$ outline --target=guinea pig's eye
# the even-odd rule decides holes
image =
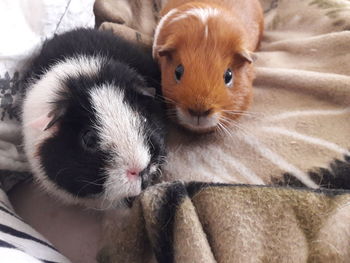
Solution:
[[[177,66],[175,70],[175,79],[178,83],[179,82],[184,72],[184,68],[182,64],[181,64]]]
[[[224,76],[224,81],[226,86],[229,87],[231,87],[233,83],[233,74],[230,68],[228,68],[225,72],[223,78]]]
[[[94,150],[96,149],[98,140],[97,137],[96,133],[91,130],[87,130],[82,133],[81,141],[82,139],[82,144],[85,150],[90,150],[88,151]]]

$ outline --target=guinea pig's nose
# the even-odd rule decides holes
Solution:
[[[133,169],[128,169],[126,173],[127,173],[127,177],[130,179],[134,178],[139,176],[140,172],[138,169],[131,168]]]
[[[212,108],[211,108],[207,110],[194,110],[189,108],[188,110],[189,114],[195,117],[205,117],[209,115],[213,110]]]

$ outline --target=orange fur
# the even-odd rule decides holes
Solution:
[[[160,14],[165,17],[169,11],[173,12],[160,27],[159,34],[155,36],[154,55],[160,64],[162,75],[162,86],[163,94],[169,103],[169,110],[182,109],[184,113],[190,109],[200,112],[211,110],[210,115],[215,114],[221,118],[220,122],[225,123],[229,119],[233,120],[240,114],[231,114],[225,111],[243,111],[247,109],[252,97],[252,84],[254,77],[254,66],[245,60],[241,54],[245,51],[253,52],[258,47],[263,29],[263,16],[262,9],[258,0],[205,0],[201,1],[169,0]],[[211,16],[204,22],[194,15],[185,15],[190,10],[199,8],[204,9],[213,8],[218,15]],[[225,86],[223,75],[227,68],[231,68],[234,73],[234,84],[232,88]],[[184,65],[184,74],[179,83],[175,82],[174,71],[178,64]],[[195,131],[203,132],[217,128],[212,127],[207,129],[195,129]],[[191,128],[185,123],[180,123],[186,127]]]

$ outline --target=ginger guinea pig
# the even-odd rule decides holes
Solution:
[[[44,44],[40,53],[33,61],[26,77],[22,111],[22,118],[24,149],[34,177],[44,189],[65,202],[81,204],[94,207],[107,208],[117,205],[121,201],[137,195],[157,176],[165,155],[163,106],[154,97],[154,91],[159,91],[160,73],[157,64],[153,61],[151,52],[146,52],[134,45],[110,33],[86,29],[78,29],[55,37]]]
[[[205,0],[201,1],[169,0],[161,12],[161,18],[155,30],[153,49],[153,57],[160,63],[162,78],[162,93],[168,105],[169,115],[175,118],[179,124],[195,132],[205,132],[226,127],[243,113],[249,105],[252,97],[252,83],[254,78],[253,57],[252,53],[258,46],[263,30],[263,14],[261,6],[258,0]]]

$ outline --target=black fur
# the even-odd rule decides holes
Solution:
[[[66,58],[73,57],[78,54],[91,56],[96,55],[101,55],[119,62],[124,63],[137,70],[137,72],[145,78],[149,86],[157,88],[158,92],[160,89],[160,73],[157,64],[152,60],[151,52],[146,52],[136,45],[116,36],[109,32],[104,32],[91,29],[78,29],[59,35],[55,35],[53,39],[49,40],[44,43],[40,54],[32,63],[31,69],[29,73],[31,77],[41,75],[54,64]]]
[[[140,87],[156,87],[157,95],[160,96],[160,75],[158,67],[152,59],[151,55],[135,45],[110,33],[89,29],[78,29],[55,37],[44,44],[40,54],[33,60],[30,70],[27,75],[28,82],[38,79],[55,64],[68,58],[84,55],[89,56],[102,56],[108,58],[97,76],[91,76],[81,75],[77,77],[69,76],[61,81],[68,88],[64,93],[58,94],[58,100],[53,102],[55,119],[58,123],[58,130],[55,136],[45,141],[39,149],[39,154],[44,170],[49,178],[61,188],[76,196],[83,197],[89,197],[101,194],[105,180],[102,170],[106,165],[106,161],[110,158],[110,153],[99,149],[95,151],[88,151],[81,146],[81,135],[86,129],[93,130],[92,124],[96,121],[93,108],[88,98],[88,93],[92,88],[105,83],[114,84],[115,88],[119,88],[125,91],[125,101],[139,114],[147,119],[145,137],[150,148],[152,156],[151,163],[161,163],[165,154],[163,104],[152,98],[141,94],[136,90]],[[152,178],[147,178],[147,171],[144,171],[143,184],[144,188]]]

